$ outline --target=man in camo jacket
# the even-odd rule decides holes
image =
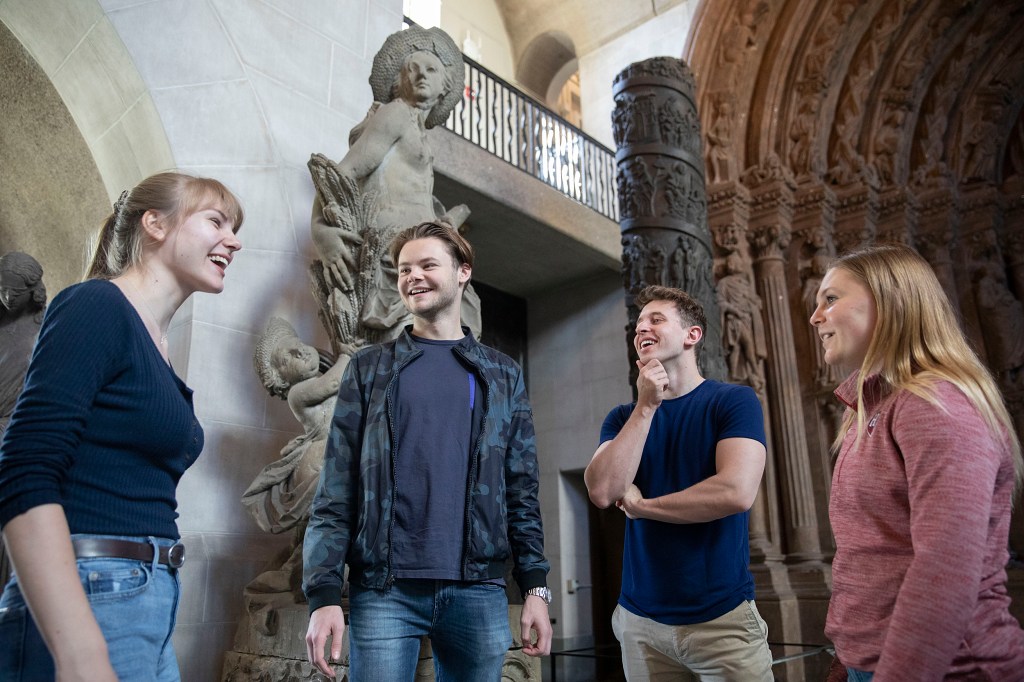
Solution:
[[[524,653],[535,656],[548,655],[551,637],[546,580],[549,565],[544,556],[534,429],[521,368],[509,357],[476,341],[460,323],[460,300],[472,273],[473,249],[457,232],[445,224],[424,223],[399,233],[390,247],[398,272],[398,290],[414,321],[397,340],[361,349],[353,355],[342,379],[318,489],[304,543],[304,587],[311,613],[306,640],[310,663],[332,678],[331,662],[340,659],[345,623],[341,609],[344,564],[350,568],[350,677],[361,682],[413,679],[422,635],[430,636],[439,678],[498,682],[511,639],[503,577],[510,557],[513,576],[524,598],[521,626]],[[328,637],[331,641],[329,661],[324,657]]]

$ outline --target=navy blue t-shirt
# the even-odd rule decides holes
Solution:
[[[466,495],[472,446],[474,411],[482,397],[482,389],[474,373],[462,363],[452,349],[460,341],[437,341],[412,337],[422,354],[402,370],[398,381],[396,426],[397,436],[395,523],[392,534],[393,570],[397,578],[459,579],[465,527]]]
[[[627,521],[624,550],[622,588],[618,603],[634,614],[668,625],[703,623],[718,618],[754,596],[754,584],[749,570],[748,511],[706,523],[676,524],[644,519]],[[716,474],[715,451],[719,440],[741,436],[765,443],[763,412],[755,394],[751,388],[706,380],[687,395],[662,402],[654,416],[634,482],[646,499],[680,491]],[[625,404],[612,409],[601,428],[601,443],[615,438],[630,415],[636,404]]]

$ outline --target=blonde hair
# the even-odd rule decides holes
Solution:
[[[855,277],[868,288],[874,299],[877,315],[874,331],[856,380],[857,404],[863,400],[863,386],[867,377],[876,372],[896,390],[906,390],[941,408],[934,394],[935,382],[945,380],[959,388],[980,413],[998,442],[1005,439],[1011,451],[1018,492],[1024,473],[1020,442],[1001,394],[993,377],[969,345],[946,294],[927,261],[908,247],[897,245],[879,245],[847,254],[834,261],[830,268],[840,268]],[[865,430],[865,416],[862,411],[848,411],[833,447],[837,451],[846,433],[856,420],[858,441]]]
[[[149,209],[158,212],[173,226],[177,226],[193,213],[209,205],[215,205],[220,208],[238,231],[245,217],[238,199],[220,182],[214,179],[197,177],[177,172],[164,172],[147,177],[132,189],[123,192],[113,207],[113,211],[103,222],[91,263],[86,274],[87,279],[112,279],[141,263],[143,250],[143,233],[140,220]]]

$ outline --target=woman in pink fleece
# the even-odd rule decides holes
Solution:
[[[822,341],[825,362],[851,373],[834,393],[848,408],[835,445],[839,451],[833,476],[829,514],[838,547],[833,562],[833,591],[825,629],[851,682],[969,680],[1024,681],[1024,632],[1009,613],[1006,587],[1011,504],[1024,472],[1020,444],[996,383],[968,345],[945,294],[927,261],[904,246],[878,246],[840,257],[822,279],[811,321]]]

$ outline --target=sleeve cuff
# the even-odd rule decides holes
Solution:
[[[342,606],[342,591],[340,585],[324,585],[313,589],[306,593],[306,595],[309,605],[309,613],[311,614],[321,607],[334,605],[338,606]]]

